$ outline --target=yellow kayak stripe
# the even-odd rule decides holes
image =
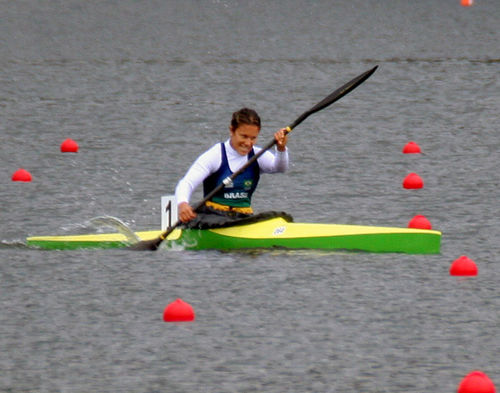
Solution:
[[[367,226],[353,225],[329,224],[305,223],[290,223],[282,218],[275,218],[267,221],[243,226],[238,226],[223,228],[209,230],[220,235],[240,238],[263,239],[276,237],[287,238],[320,237],[357,235],[378,234],[411,233],[424,233],[442,235],[439,231],[409,228]]]
[[[57,241],[74,242],[127,242],[127,237],[120,233],[105,233],[103,234],[68,235],[54,236],[35,236],[27,238],[27,241],[46,241],[53,242]],[[150,231],[143,231],[134,233],[142,240],[150,240],[159,236],[163,232],[160,230],[154,230]],[[182,230],[176,229],[166,238],[169,240],[174,240],[180,237]]]

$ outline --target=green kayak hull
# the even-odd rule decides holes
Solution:
[[[215,249],[220,250],[281,248],[292,249],[344,250],[385,253],[432,254],[440,253],[441,231],[407,228],[312,223],[297,223],[289,222],[279,216],[267,220],[245,225],[213,229],[192,229],[174,230],[161,247],[191,250]],[[126,237],[119,233],[52,236],[35,236],[27,238],[27,245],[45,249],[66,250],[92,248],[102,249],[117,248],[126,248],[129,244]],[[154,239],[160,235],[160,229],[135,233],[142,240]]]

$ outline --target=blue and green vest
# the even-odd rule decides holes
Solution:
[[[212,202],[234,207],[250,207],[252,195],[256,188],[260,177],[260,170],[257,160],[233,180],[232,186],[226,186],[211,198]],[[216,187],[223,182],[223,180],[232,175],[233,173],[229,167],[225,146],[221,142],[221,164],[218,170],[206,178],[203,183],[204,196],[208,195]],[[255,154],[253,148],[248,155],[246,159],[251,159]]]

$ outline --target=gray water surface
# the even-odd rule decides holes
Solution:
[[[459,1],[204,1],[32,1],[0,2],[0,163],[2,183],[0,190],[0,392],[25,392],[452,392],[466,373],[476,369],[486,372],[498,387],[499,331],[499,189],[499,1],[476,0],[474,7],[461,7]],[[424,214],[443,235],[440,255],[415,255],[320,252],[311,250],[251,252],[183,251],[134,252],[125,250],[45,251],[24,247],[26,236],[104,231],[89,224],[90,218],[103,215],[117,216],[135,230],[156,229],[160,224],[160,196],[173,193],[176,183],[199,153],[227,137],[231,113],[243,106],[255,107],[264,121],[259,144],[267,144],[275,130],[285,126],[339,86],[375,65],[380,67],[368,81],[333,105],[303,122],[290,136],[291,169],[284,175],[263,176],[254,200],[254,210],[285,210],[298,221],[405,227],[414,214]],[[193,323],[169,324],[162,322],[163,308],[178,297],[191,304],[197,316]],[[476,261],[480,274],[473,278],[449,277],[449,265],[462,254]],[[424,178],[424,189],[404,190],[401,180],[412,171]],[[34,176],[31,183],[11,182],[11,174],[22,166]],[[60,154],[59,145],[71,137],[81,146],[77,154]],[[401,148],[412,139],[419,144],[424,154],[404,155]]]

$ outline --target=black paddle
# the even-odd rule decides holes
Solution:
[[[374,73],[378,66],[376,66],[371,69],[363,73],[342,86],[300,116],[286,128],[287,133],[291,132],[295,127],[301,123],[312,114],[321,110],[332,104],[353,90],[367,79]],[[277,143],[274,138],[269,144],[264,147],[250,159],[237,171],[227,178],[207,195],[199,202],[192,207],[195,212],[201,207],[226,185],[231,183],[236,177],[242,173],[263,154]],[[155,239],[142,241],[132,244],[129,248],[133,250],[157,250],[160,245],[174,229],[183,223],[179,220],[169,227]]]

